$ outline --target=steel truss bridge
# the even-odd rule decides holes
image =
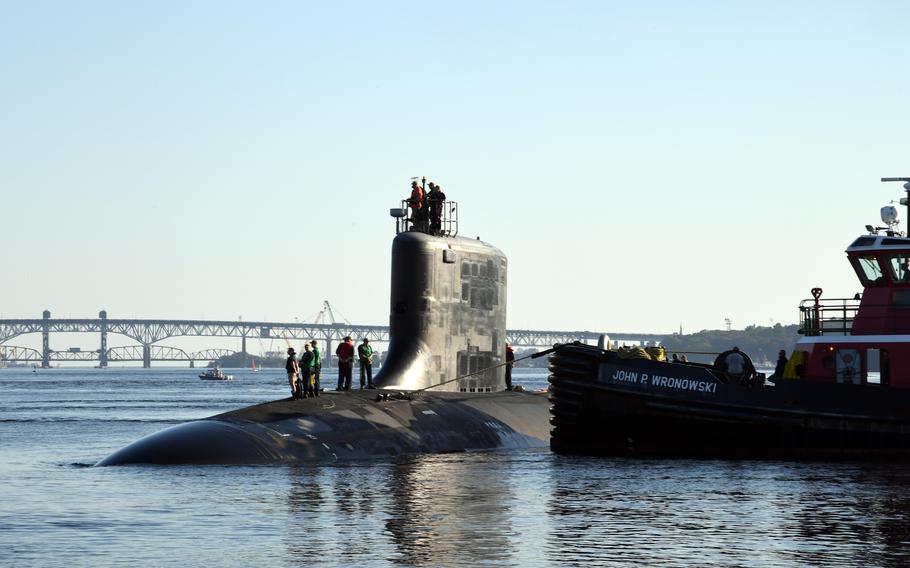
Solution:
[[[161,346],[150,347],[150,360],[157,361],[176,361],[189,362],[193,367],[197,361],[206,362],[237,352],[230,349],[210,349],[194,352],[188,352],[177,347]],[[0,361],[23,362],[45,366],[43,353],[36,349],[25,347],[0,345]],[[106,362],[116,362],[144,361],[144,346],[136,345],[108,348]],[[65,351],[51,351],[49,361],[100,361],[100,350],[69,349]]]
[[[44,311],[42,319],[0,319],[0,361],[33,363],[48,367],[52,361],[98,361],[101,367],[106,367],[109,362],[141,361],[144,367],[151,367],[151,361],[186,361],[190,363],[208,361],[237,352],[229,349],[212,349],[191,352],[157,343],[175,337],[221,337],[241,339],[241,351],[245,353],[247,339],[281,339],[289,342],[314,339],[326,342],[326,354],[335,353],[331,345],[347,336],[359,339],[367,338],[374,342],[389,342],[389,326],[364,325],[345,323],[295,323],[228,321],[138,319],[109,319],[105,311],[100,311],[98,319],[52,319],[49,311]],[[507,330],[506,341],[519,348],[549,347],[556,343],[566,343],[577,340],[595,343],[600,336],[600,332],[572,331]],[[99,348],[95,351],[72,348],[65,350],[50,349],[50,333],[94,333],[100,336]],[[8,344],[13,338],[39,332],[42,336],[42,350]],[[121,347],[108,347],[108,334],[117,334],[137,341],[137,345]],[[611,339],[648,340],[659,340],[661,336],[649,334],[609,334]]]

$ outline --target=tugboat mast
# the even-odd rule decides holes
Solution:
[[[881,178],[881,182],[904,182],[903,187],[908,196],[899,200],[900,205],[903,205],[907,207],[907,218],[908,227],[907,234],[910,235],[910,177],[889,177],[887,178]]]

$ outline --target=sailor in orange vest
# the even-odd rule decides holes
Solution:
[[[408,200],[408,205],[411,209],[411,215],[410,220],[414,229],[419,230],[424,230],[424,209],[425,195],[423,190],[416,180],[413,180],[411,186],[412,189],[410,198]]]

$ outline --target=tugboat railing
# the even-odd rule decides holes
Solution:
[[[843,298],[841,299],[827,299],[820,301],[813,299],[805,299],[799,303],[800,317],[799,333],[808,336],[819,336],[828,334],[845,335],[850,334],[855,317],[859,309],[859,300],[852,298]]]

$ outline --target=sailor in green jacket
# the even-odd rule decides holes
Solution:
[[[322,360],[321,352],[318,347],[318,343],[315,339],[310,342],[313,349],[314,359],[313,378],[315,395],[319,397],[320,387],[321,364]]]
[[[300,364],[300,373],[302,384],[303,394],[303,398],[312,397],[317,395],[314,389],[313,378],[314,368],[314,355],[311,349],[311,345],[304,343],[305,352],[301,355]]]
[[[373,389],[374,388],[372,377],[372,362],[373,350],[369,343],[368,339],[364,338],[362,344],[358,348],[358,354],[360,365],[360,389],[364,389],[366,376],[367,388]]]

